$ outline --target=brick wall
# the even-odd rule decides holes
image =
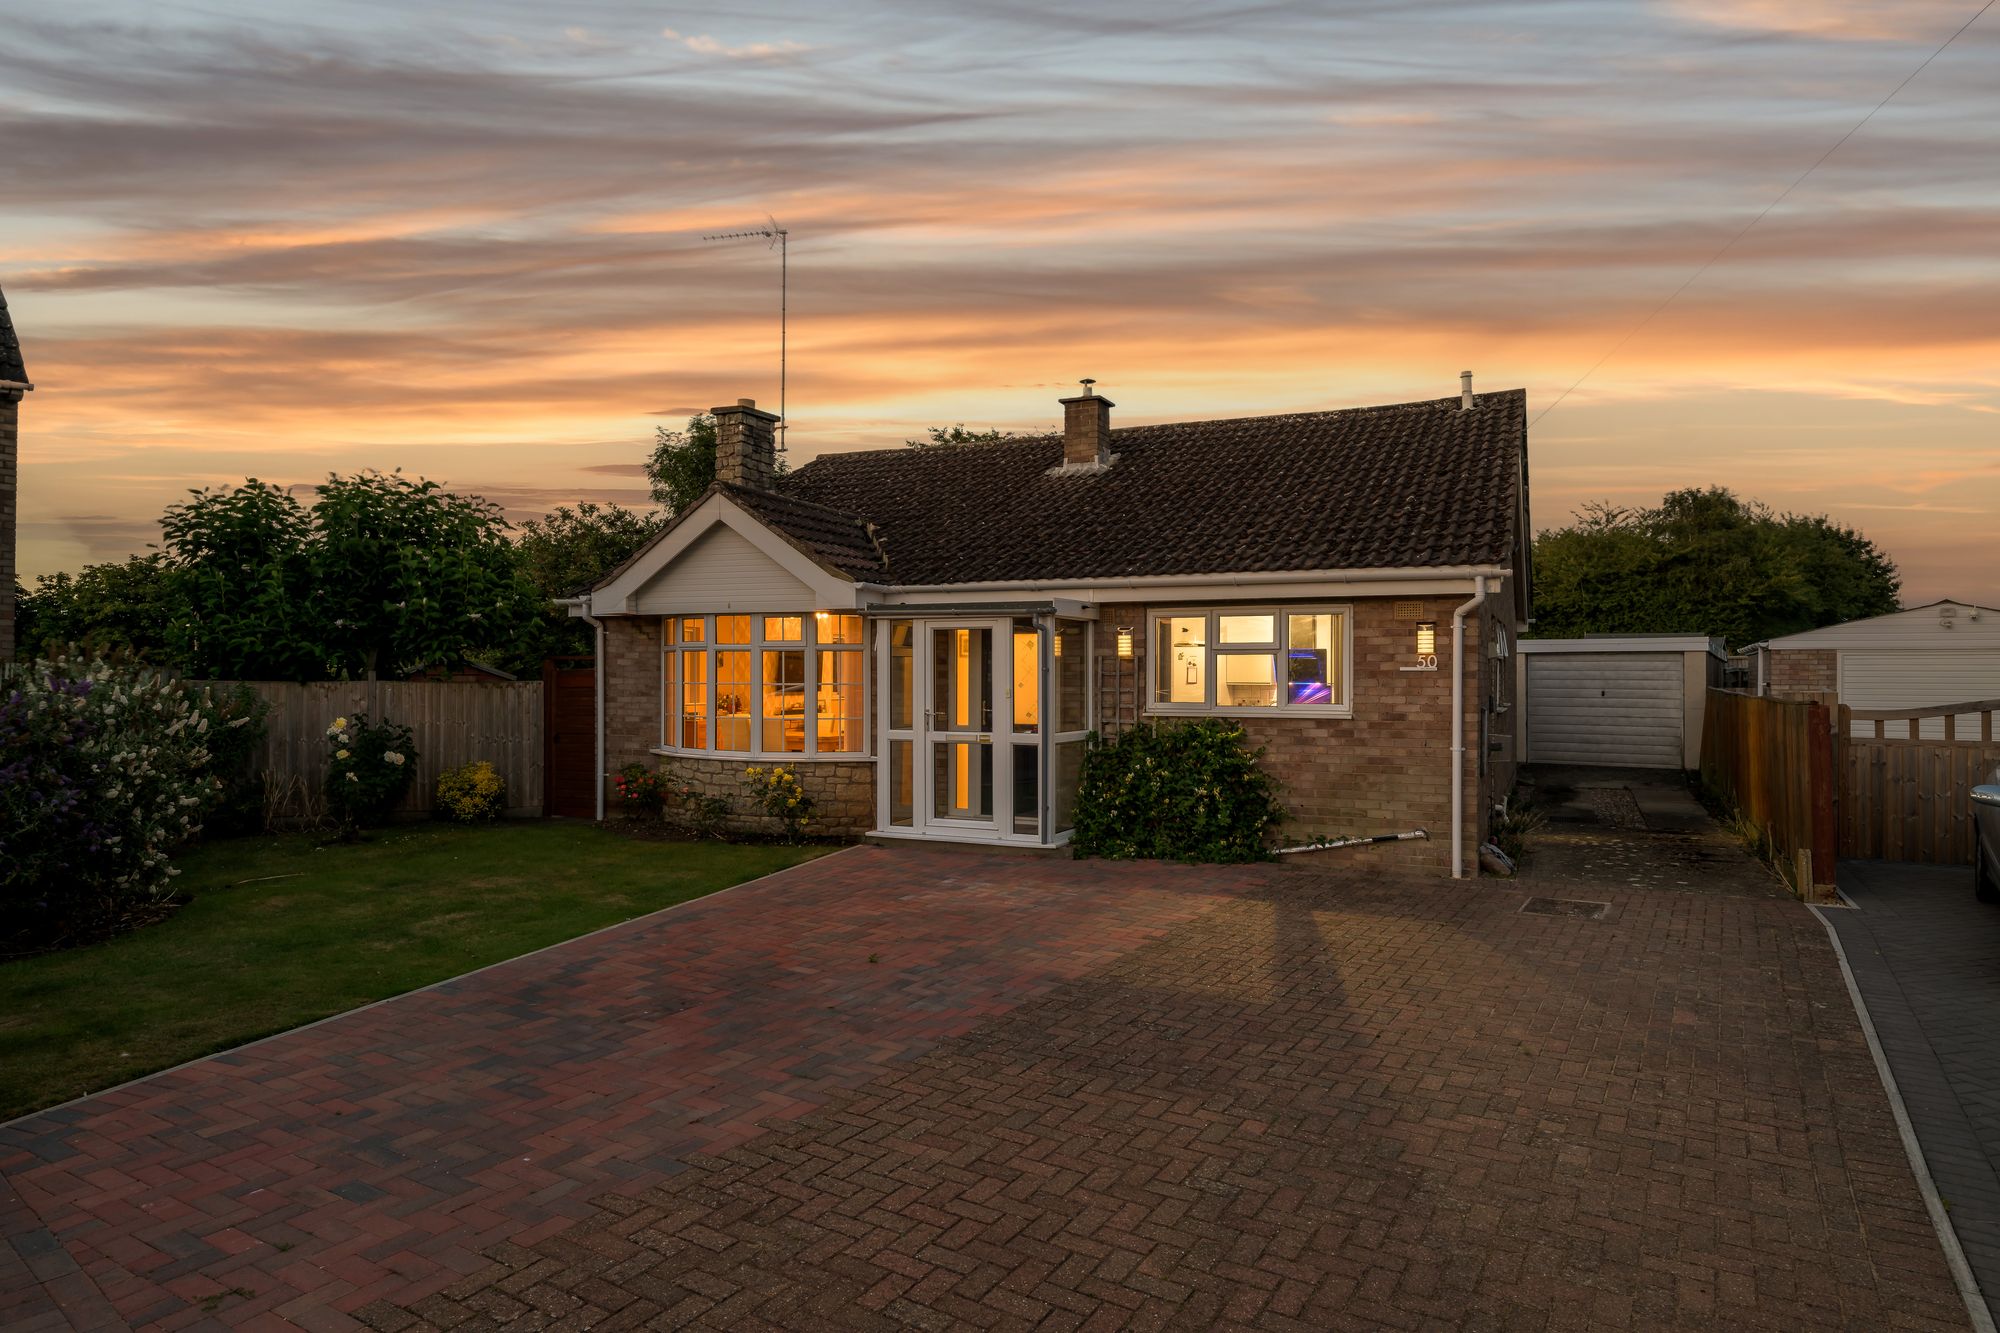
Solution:
[[[802,784],[819,809],[813,832],[856,837],[873,829],[875,820],[873,760],[773,759],[667,756],[653,753],[662,736],[661,620],[657,617],[611,617],[605,619],[606,764],[610,775],[632,762],[655,767],[676,781],[729,801],[733,814],[725,826],[739,832],[769,833],[776,823],[753,809],[741,778],[746,767],[795,763]],[[615,791],[607,793],[607,812],[618,813]]]
[[[1830,649],[1792,649],[1769,651],[1766,686],[1770,695],[1786,698],[1833,696],[1838,690],[1837,652]]]
[[[1421,866],[1449,874],[1450,846],[1452,610],[1464,597],[1422,599],[1417,619],[1396,619],[1392,597],[1353,601],[1352,718],[1282,716],[1241,718],[1252,741],[1265,748],[1264,767],[1284,785],[1280,796],[1291,818],[1283,830],[1288,840],[1319,835],[1370,835],[1424,827],[1432,840],[1324,853],[1347,862]],[[1483,623],[1506,611],[1504,589],[1490,599],[1496,611],[1467,620],[1465,649],[1457,659],[1466,673],[1464,810],[1467,861],[1484,834],[1486,810],[1512,780],[1511,764],[1480,764],[1481,719],[1486,693],[1482,640],[1491,630]],[[1150,649],[1151,621],[1143,606],[1123,605],[1100,607],[1099,652],[1111,653],[1115,625],[1136,626],[1142,653]],[[1439,671],[1403,671],[1413,661],[1416,620],[1431,620],[1438,626]],[[1151,666],[1147,657],[1144,685],[1150,698]]]
[[[16,548],[18,503],[18,412],[21,393],[0,391],[0,661],[12,661],[16,647],[16,610],[14,592],[17,570]]]

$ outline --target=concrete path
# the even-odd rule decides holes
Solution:
[[[0,1326],[111,1327],[433,1330],[691,1327],[723,1329],[1960,1328],[1965,1323],[1823,929],[1804,909],[1665,835],[1603,827],[1532,862],[1523,881],[1458,883],[1358,866],[1335,853],[1228,871],[865,848],[1,1128]],[[1601,913],[1523,911],[1535,898],[1602,903]]]
[[[2000,1320],[2000,907],[1975,901],[1970,868],[1850,860],[1839,865],[1840,888],[1861,910],[1827,910],[1848,957],[1953,1228],[1991,1311]]]

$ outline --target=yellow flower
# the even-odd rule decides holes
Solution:
[[[337,750],[336,755],[336,759],[344,760],[348,758],[350,753],[346,748]]]

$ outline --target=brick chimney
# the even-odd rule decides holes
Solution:
[[[716,481],[759,490],[773,490],[776,477],[775,428],[778,415],[756,409],[755,399],[743,398],[736,405],[711,409],[717,425]]]
[[[17,648],[14,589],[17,571],[16,540],[18,505],[18,411],[23,395],[31,389],[4,297],[0,294],[0,663],[15,660]]]
[[[1059,400],[1065,409],[1064,454],[1063,469],[1107,467],[1111,463],[1109,411],[1116,404],[1092,391],[1093,380],[1084,379],[1084,394]]]

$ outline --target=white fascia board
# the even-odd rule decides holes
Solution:
[[[1306,598],[1340,598],[1441,595],[1469,592],[1477,577],[1510,577],[1511,571],[1503,567],[1436,567],[1409,569],[1272,572],[945,584],[897,586],[884,590],[883,602],[1072,599],[1080,604],[1131,602],[1267,601]]]
[[[702,537],[719,525],[727,527],[749,541],[756,549],[812,590],[817,603],[829,610],[862,606],[864,585],[840,577],[814,561],[722,493],[713,494],[613,582],[589,594],[589,606],[598,615],[632,614],[636,593]]]
[[[1548,653],[1645,653],[1702,651],[1726,659],[1727,655],[1717,639],[1699,635],[1634,635],[1558,639],[1521,639],[1515,645],[1516,651],[1525,654]]]

